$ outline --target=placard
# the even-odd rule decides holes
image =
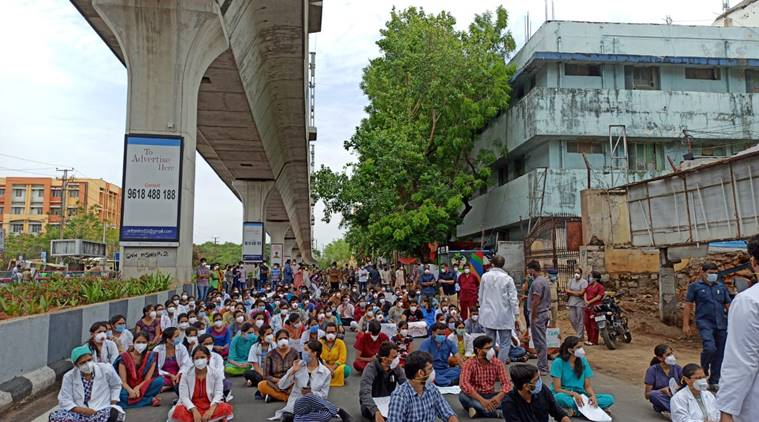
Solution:
[[[409,335],[413,337],[424,337],[428,336],[427,327],[427,323],[424,321],[418,321],[414,322],[408,322]]]
[[[179,226],[181,191],[183,139],[177,136],[126,135],[124,153],[122,202],[120,240],[142,242],[170,242],[179,241]]]
[[[555,348],[559,348],[561,344],[560,333],[560,328],[546,328],[546,336],[547,348],[550,349]],[[534,349],[534,345],[531,336],[530,337],[529,344],[529,348]]]
[[[390,338],[391,338],[396,335],[397,331],[397,325],[392,323],[381,323],[381,328],[380,332],[385,334]]]
[[[272,267],[275,264],[279,264],[281,268],[283,262],[282,258],[283,254],[284,245],[281,243],[271,243],[271,257],[270,259]]]
[[[264,249],[264,243],[265,239],[264,234],[264,224],[261,222],[243,222],[243,229],[242,261],[246,263],[259,263],[263,261]]]

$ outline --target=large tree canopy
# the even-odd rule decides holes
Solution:
[[[361,88],[368,98],[367,114],[344,147],[359,158],[339,174],[324,166],[314,174],[314,197],[325,202],[325,221],[329,222],[333,215],[340,215],[347,230],[346,239],[362,253],[388,253],[392,251],[420,255],[428,242],[448,240],[470,208],[468,201],[488,178],[496,154],[487,149],[472,152],[477,132],[509,104],[509,81],[514,69],[505,61],[516,45],[507,27],[508,19],[506,10],[500,7],[494,12],[477,15],[466,31],[455,30],[455,20],[447,11],[436,15],[412,7],[402,11],[393,10],[377,44],[382,52],[364,70]]]

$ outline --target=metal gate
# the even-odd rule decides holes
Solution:
[[[567,299],[565,292],[568,281],[573,275],[580,256],[579,248],[582,244],[582,229],[581,218],[574,216],[553,216],[543,218],[534,225],[524,242],[525,256],[525,263],[536,260],[541,264],[541,268],[545,271],[552,268],[558,270],[557,287],[559,294],[559,302],[565,303]]]

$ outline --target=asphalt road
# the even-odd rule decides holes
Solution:
[[[644,398],[642,385],[631,385],[595,371],[593,382],[597,392],[610,393],[615,396],[616,403],[612,410],[613,421],[624,422],[654,422],[667,420],[654,412]],[[235,420],[256,422],[264,421],[272,415],[285,404],[280,402],[266,403],[254,399],[255,388],[246,388],[243,378],[233,378],[233,401]],[[345,387],[330,389],[329,399],[338,406],[349,412],[357,422],[361,419],[358,397],[358,390],[360,383],[360,376],[354,373],[348,378]],[[51,393],[6,416],[0,417],[1,420],[45,422],[49,412],[55,408],[55,393]],[[150,422],[165,421],[171,404],[176,396],[172,393],[165,393],[160,396],[163,404],[157,408],[150,407],[138,409],[127,410],[127,422]],[[446,398],[462,420],[470,420],[455,395],[445,395]],[[354,351],[352,347],[354,336],[349,334],[347,340],[349,352],[349,362],[353,361]],[[497,421],[497,419],[477,419],[485,421]],[[586,419],[574,418],[578,421]],[[544,378],[545,383],[550,381]]]

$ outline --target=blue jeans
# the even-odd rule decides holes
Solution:
[[[490,418],[497,418],[496,412],[489,412],[484,409],[480,402],[469,396],[463,392],[461,392],[458,397],[461,404],[464,410],[468,412],[470,408],[474,408],[477,412],[477,417]],[[494,392],[495,393],[479,393],[483,398],[488,399],[495,397],[498,394]],[[500,405],[495,408],[500,410]]]
[[[725,347],[727,334],[725,329],[718,329],[712,326],[702,325],[699,329],[699,333],[702,340],[703,349],[701,353],[701,365],[709,379],[709,384],[718,384],[721,376],[721,368]]]
[[[205,299],[210,286],[207,285],[203,286],[199,285],[197,285],[197,299],[201,301]]]
[[[510,360],[509,355],[512,343],[511,342],[511,330],[509,329],[499,330],[491,329],[483,327],[485,335],[489,337],[493,340],[493,345],[498,344],[500,349],[498,357],[505,364]]]

